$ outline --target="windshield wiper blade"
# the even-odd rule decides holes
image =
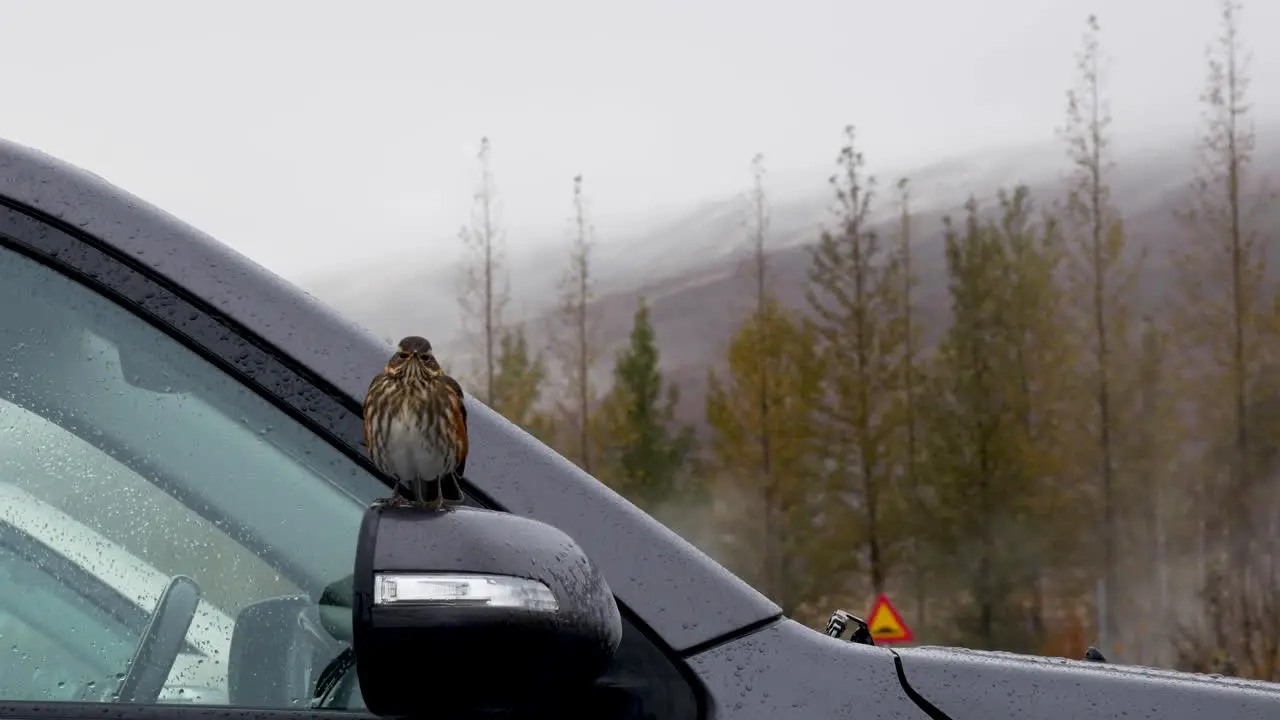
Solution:
[[[309,704],[311,709],[321,709],[329,707],[336,690],[350,671],[355,666],[356,656],[353,647],[347,647],[328,663],[318,677],[313,697]]]

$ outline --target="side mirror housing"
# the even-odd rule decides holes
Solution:
[[[449,709],[510,709],[588,690],[608,665],[621,640],[621,617],[607,582],[574,541],[563,532],[541,522],[509,514],[461,507],[449,512],[375,506],[366,511],[358,539],[353,586],[352,629],[360,690],[368,710],[379,715],[414,715]]]

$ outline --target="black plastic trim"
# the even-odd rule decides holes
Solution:
[[[785,619],[781,613],[773,616],[748,624],[736,630],[690,647],[680,653],[680,657],[687,659],[712,649],[721,645],[735,641],[771,626]]]
[[[907,679],[901,656],[895,651],[890,650],[893,654],[895,667],[898,679],[906,695],[922,709],[931,720],[951,720],[950,716],[940,710],[913,688]]]
[[[705,685],[685,660],[687,656],[682,653],[676,653],[630,609],[619,601],[617,605],[624,624],[623,642],[626,642],[627,629],[633,629],[643,636],[653,648],[655,648],[684,682],[693,697],[695,706],[695,718],[700,720],[709,717],[710,707],[709,693]]]
[[[272,710],[176,704],[143,705],[49,702],[0,702],[0,718],[20,718],[24,720],[174,720],[179,717],[183,720],[355,720],[359,718],[376,718],[372,715],[355,711],[336,711],[276,709]]]
[[[279,350],[201,300],[155,276],[148,268],[103,246],[100,242],[49,216],[0,198],[0,246],[7,246],[108,297],[234,377],[347,455],[390,488],[393,483],[373,466],[363,448],[362,408],[354,407],[347,396],[290,360]],[[468,504],[499,509],[488,496],[482,499],[463,479]]]

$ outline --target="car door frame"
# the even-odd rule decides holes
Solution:
[[[258,334],[161,275],[155,269],[63,221],[5,197],[0,197],[0,250],[15,252],[75,281],[141,319],[221,369],[331,444],[390,488],[390,481],[377,471],[362,450],[363,428],[359,407],[353,407],[352,398],[283,353]],[[692,693],[697,717],[706,715],[706,699],[700,683],[684,660],[711,645],[702,642],[679,653],[623,603],[619,603],[626,623],[645,637],[644,642],[658,650],[675,669]],[[58,703],[56,712],[49,703],[0,702],[0,717],[27,716],[41,707],[64,717],[102,716],[103,705],[89,703],[77,710],[72,703]],[[464,481],[468,505],[505,510],[478,488]],[[168,705],[169,710],[194,711],[196,706]],[[752,630],[773,621],[774,617],[753,625]],[[208,706],[212,711],[225,712],[225,706]],[[4,178],[0,164],[0,188]],[[341,711],[347,718],[354,711]]]

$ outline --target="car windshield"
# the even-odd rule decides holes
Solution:
[[[325,586],[351,573],[357,531],[365,505],[387,492],[380,481],[314,432],[204,358],[110,300],[22,256],[0,252],[0,482],[0,488],[20,492],[68,520],[36,521],[31,510],[16,510],[11,521],[29,524],[53,552],[72,558],[91,575],[95,559],[120,551],[163,576],[188,575],[200,583],[204,599],[225,619],[255,601],[292,593],[317,598]],[[200,637],[225,658],[227,633],[196,623],[188,639],[199,646]],[[144,570],[96,570],[103,582],[147,584]],[[150,586],[138,596],[149,613],[160,590]],[[68,531],[72,526],[87,528],[96,540]]]

